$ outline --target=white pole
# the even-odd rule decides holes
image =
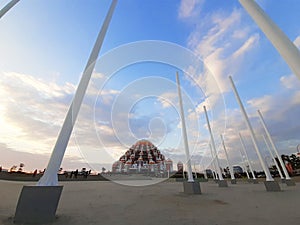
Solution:
[[[12,0],[4,6],[0,11],[0,19],[15,5],[21,0]]]
[[[274,150],[279,161],[284,173],[286,179],[289,180],[292,178],[290,177],[283,161],[281,157],[278,152],[278,151],[270,134],[268,130],[262,115],[259,109],[258,111],[257,111],[261,122],[263,126],[269,140],[271,144],[271,145]],[[280,169],[279,170],[281,173]]]
[[[208,179],[206,171],[206,169],[204,169],[203,173],[204,171],[204,178],[207,179]]]
[[[281,178],[282,179],[284,179],[284,177],[278,164],[272,152],[268,142],[267,141],[264,135],[262,135],[265,143],[270,154],[272,158],[272,160],[273,160],[278,171]]]
[[[259,6],[255,1],[251,0],[238,0],[241,4],[264,33],[286,62],[295,74],[300,80],[300,53],[297,47],[293,43],[271,19]]]
[[[247,177],[248,181],[250,178],[247,168],[244,167]]]
[[[189,149],[188,142],[187,134],[185,122],[184,112],[183,108],[181,92],[180,82],[178,74],[178,72],[176,72],[176,77],[178,93],[180,110],[182,127],[182,133],[184,141],[185,152],[186,156],[187,164],[188,178],[188,182],[194,182],[193,176],[192,173],[191,161],[189,153]]]
[[[244,107],[239,96],[236,88],[234,84],[231,76],[229,76],[230,81],[236,98],[237,100],[243,115],[248,128],[250,132],[253,144],[257,154],[262,167],[265,173],[266,177],[266,181],[274,181],[274,180],[271,175],[269,170],[265,164],[265,163],[260,153],[255,135],[253,129],[251,125],[248,117]]]
[[[246,173],[248,179],[250,179],[250,177],[246,167],[246,164],[244,160],[244,156],[241,149],[239,148],[240,153],[242,161],[243,167]]]
[[[229,159],[225,144],[222,134],[220,135],[222,143],[225,153],[225,154],[229,168],[232,181],[233,180],[235,180],[233,169],[233,167],[230,162]]]
[[[244,153],[250,169],[250,171],[254,180],[256,179],[252,166],[248,157],[245,145],[242,137],[240,133],[239,134],[240,142],[241,142]]]
[[[215,156],[214,156],[211,144],[209,143],[210,150],[212,158],[212,165],[214,172],[213,170],[213,176],[216,181],[217,178],[215,174],[214,171],[216,172],[217,172],[215,162]]]
[[[212,148],[214,151],[217,163],[218,169],[217,167],[217,172],[219,176],[219,180],[224,180],[220,169],[221,168],[220,165],[219,159],[217,153],[215,145],[214,139],[210,125],[207,113],[206,108],[204,105],[203,107],[205,114],[208,127],[211,139],[211,142]]]
[[[195,175],[196,180],[198,178],[197,175],[196,166],[194,161],[194,169],[195,173],[194,171]]]
[[[84,96],[90,79],[100,50],[114,10],[118,0],[113,0],[106,17],[102,27],[98,35],[97,39],[90,56],[75,94],[60,132],[54,148],[47,167],[46,171],[37,184],[39,186],[58,186],[58,180],[57,173],[61,165],[66,148],[70,137]]]

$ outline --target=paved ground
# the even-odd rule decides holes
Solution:
[[[80,224],[103,224],[107,225],[118,224],[127,224],[134,225],[138,224],[187,225],[233,225],[237,224],[250,225],[254,224],[259,225],[300,224],[300,183],[292,187],[288,187],[284,184],[280,184],[283,190],[282,192],[266,192],[263,183],[255,184],[250,184],[246,182],[239,182],[235,185],[229,184],[229,188],[219,188],[216,183],[212,182],[201,183],[202,195],[187,195],[183,193],[183,184],[178,182],[165,182],[153,185],[140,187],[126,186],[110,182],[83,181],[81,182],[63,182],[64,187],[57,213],[57,218],[53,225]],[[0,223],[7,225],[12,224],[12,218],[14,214],[19,193],[24,183],[20,182],[6,181],[0,181]],[[26,185],[32,184],[26,181]]]

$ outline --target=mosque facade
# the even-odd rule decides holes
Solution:
[[[169,173],[173,172],[173,163],[171,159],[166,159],[159,149],[155,146],[149,141],[145,140],[140,140],[130,147],[125,153],[125,154],[120,157],[118,161],[114,162],[112,166],[112,173],[128,173],[161,174]]]

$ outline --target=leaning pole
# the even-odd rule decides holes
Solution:
[[[266,165],[263,159],[259,150],[257,142],[253,129],[251,125],[248,117],[244,107],[242,103],[238,93],[231,76],[229,76],[229,79],[236,98],[241,110],[244,117],[244,119],[250,132],[253,144],[255,149],[261,165],[263,169],[266,176],[266,180],[264,183],[267,191],[281,191],[281,189],[278,183],[272,177],[269,170]]]
[[[193,178],[191,162],[191,158],[190,158],[188,142],[186,127],[182,99],[180,82],[178,72],[176,72],[176,78],[178,95],[180,112],[182,128],[182,132],[184,144],[185,153],[186,157],[187,165],[188,179],[187,183],[186,181],[183,182],[184,186],[184,192],[190,194],[201,194],[200,186],[199,182],[195,182]]]
[[[274,156],[274,154],[273,154],[268,142],[267,141],[265,135],[262,135],[264,141],[266,145],[268,151],[271,157],[274,162],[277,169],[279,173],[279,175],[282,181],[283,181],[284,183],[285,179],[277,162]]]
[[[244,160],[244,156],[241,149],[239,147],[239,151],[241,156],[242,163],[243,165],[242,166],[244,169],[245,170],[248,181],[250,181],[250,177],[246,167],[246,164]]]
[[[70,137],[83,99],[97,59],[107,30],[118,0],[113,0],[105,19],[85,68],[71,104],[68,111],[54,148],[45,172],[39,181],[36,186],[24,186],[21,192],[18,202],[14,219],[15,222],[20,223],[34,223],[38,224],[52,222],[55,218],[55,214],[63,187],[58,185],[58,179],[57,174],[60,167]]]
[[[21,0],[12,0],[4,6],[0,11],[0,19],[15,5]]]
[[[249,166],[250,171],[252,175],[253,184],[254,182],[255,184],[259,182],[256,181],[256,179],[252,166],[247,153],[245,144],[242,137],[240,133],[239,132],[239,136],[242,147],[243,150],[247,161]]]
[[[262,124],[266,134],[270,142],[272,147],[274,150],[279,161],[285,176],[286,181],[285,183],[289,186],[294,186],[296,185],[294,181],[293,181],[289,175],[289,174],[281,157],[279,154],[275,144],[270,134],[263,117],[260,111],[261,110],[257,110],[261,123]],[[275,161],[275,158],[274,159]]]
[[[217,174],[216,176],[217,171],[215,163],[215,158],[213,152],[211,143],[209,143],[209,146],[212,158],[212,163],[211,163],[213,170],[213,176],[215,181],[219,180],[218,179]]]
[[[298,49],[294,44],[283,32],[271,19],[260,7],[254,0],[239,0],[240,3],[245,9],[259,27],[277,50],[298,78],[300,79],[300,53]]]
[[[212,132],[209,120],[206,108],[206,106],[203,106],[203,107],[205,114],[208,128],[210,135],[212,148],[215,154],[217,165],[218,166],[217,171],[219,178],[219,183],[218,181],[219,187],[228,187],[227,181],[223,179],[223,178],[220,168],[221,168],[220,165],[219,159],[218,157],[216,148],[213,135]]]
[[[99,33],[96,41],[87,63],[83,73],[82,77],[75,93],[75,95],[71,104],[68,111],[54,148],[47,167],[45,172],[37,184],[39,186],[54,186],[58,185],[57,173],[61,165],[62,160],[72,132],[78,114],[87,88],[99,54],[99,52],[103,43],[105,35],[107,30],[115,8],[118,0],[113,0],[107,15],[104,21],[102,28]]]
[[[230,162],[227,151],[225,144],[224,139],[222,134],[220,134],[220,136],[222,143],[226,158],[229,168],[231,177],[231,184],[236,184],[236,180],[235,178],[232,164]]]

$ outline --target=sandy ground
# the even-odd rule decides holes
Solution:
[[[255,184],[251,184],[244,182],[239,182],[235,185],[229,184],[229,188],[219,188],[216,183],[212,182],[201,183],[202,195],[187,195],[183,193],[183,184],[179,182],[173,182],[169,181],[160,183],[154,185],[137,187],[117,184],[112,182],[83,181],[81,182],[62,182],[64,187],[57,212],[57,220],[50,225],[85,224],[101,224],[110,225],[114,224],[133,225],[139,224],[186,225],[233,225],[237,224],[250,225],[254,224],[259,225],[296,224],[300,224],[300,183],[292,187],[288,187],[284,184],[280,184],[282,188],[283,192],[266,192],[263,183]],[[26,183],[10,181],[0,181],[0,223],[6,225],[12,224],[12,218],[14,214],[19,194],[23,185],[33,185],[36,183]]]

